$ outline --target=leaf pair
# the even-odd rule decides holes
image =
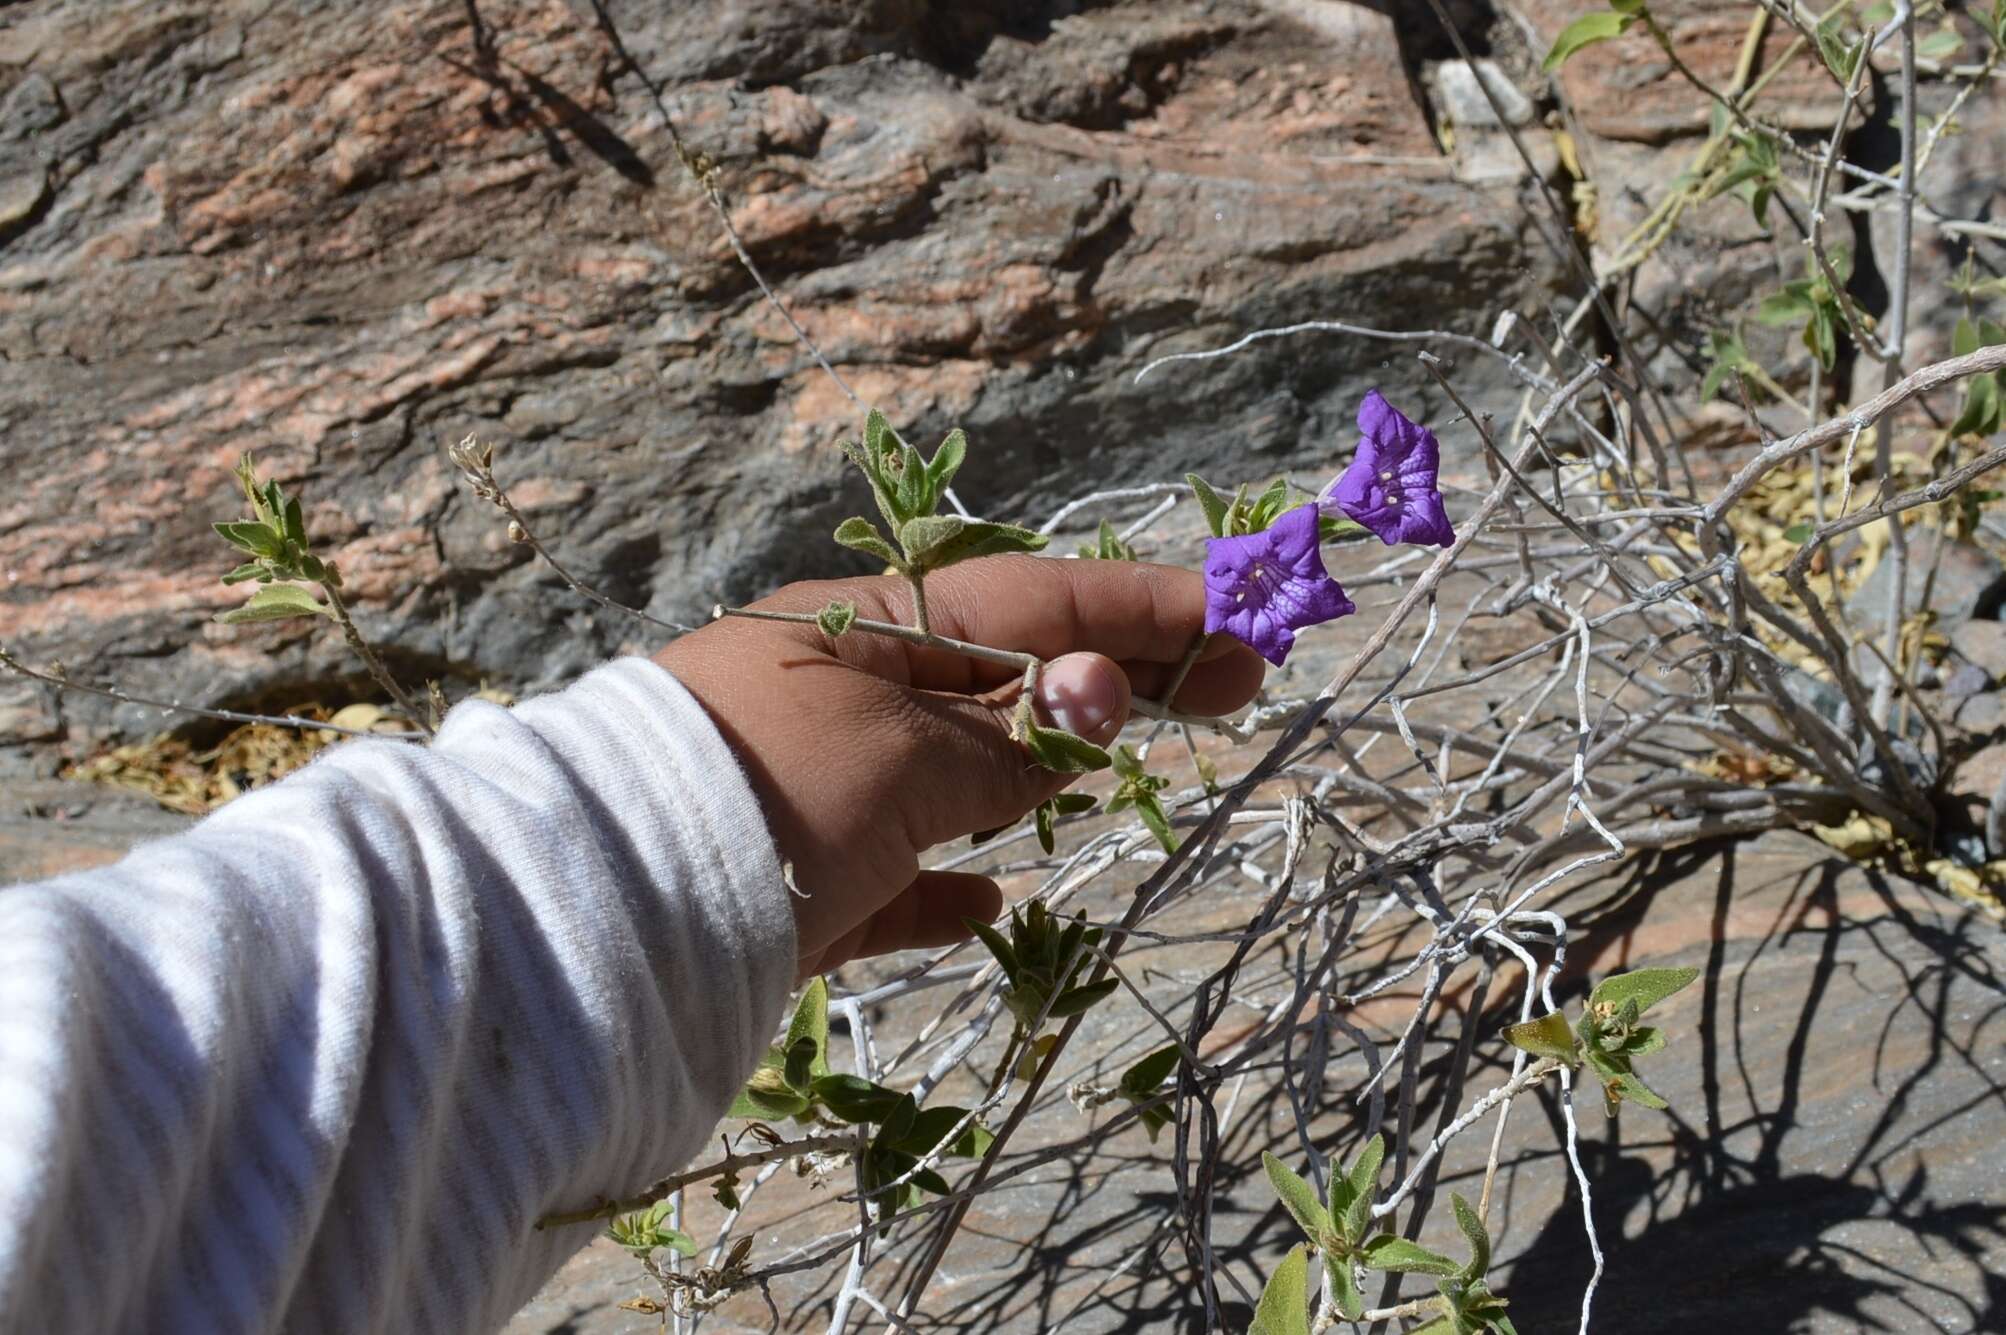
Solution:
[[[1663,1031],[1638,1023],[1643,1012],[1692,983],[1699,973],[1693,968],[1640,969],[1607,978],[1595,988],[1579,1021],[1572,1028],[1558,1011],[1507,1028],[1505,1036],[1508,1043],[1536,1056],[1555,1059],[1575,1068],[1585,1063],[1603,1083],[1606,1109],[1612,1117],[1625,1099],[1662,1111],[1669,1105],[1637,1076],[1632,1066],[1633,1059],[1665,1047]]]
[[[213,524],[214,530],[242,554],[252,558],[221,577],[226,586],[255,579],[262,585],[244,605],[221,614],[217,620],[232,624],[331,614],[327,605],[299,585],[274,583],[283,580],[304,580],[339,588],[340,578],[334,563],[322,561],[311,552],[300,498],[286,495],[275,480],[258,481],[251,455],[243,454],[235,471],[252,514],[249,519]]]
[[[1477,1213],[1460,1194],[1451,1194],[1452,1211],[1470,1247],[1470,1258],[1461,1265],[1410,1240],[1383,1234],[1361,1243],[1384,1145],[1377,1135],[1362,1152],[1356,1169],[1332,1176],[1332,1207],[1325,1212],[1324,1251],[1330,1303],[1342,1318],[1357,1322],[1365,1311],[1353,1268],[1354,1259],[1374,1270],[1437,1276],[1439,1315],[1409,1334],[1435,1335],[1517,1335],[1505,1311],[1506,1301],[1492,1294],[1485,1281],[1491,1253],[1490,1239]],[[1309,1335],[1307,1249],[1298,1245],[1272,1273],[1261,1295],[1250,1335]],[[1317,1246],[1314,1191],[1270,1155],[1263,1155],[1270,1179],[1289,1210]],[[1359,1192],[1339,1206],[1342,1191]]]
[[[1289,507],[1290,489],[1285,479],[1278,477],[1256,498],[1249,500],[1247,486],[1243,483],[1229,503],[1197,473],[1187,473],[1185,479],[1192,489],[1213,537],[1243,536],[1264,531]]]
[[[1327,1201],[1319,1202],[1312,1186],[1270,1153],[1263,1152],[1263,1166],[1275,1194],[1315,1248],[1323,1254],[1327,1288],[1333,1307],[1347,1320],[1358,1320],[1364,1311],[1363,1296],[1357,1281],[1356,1266],[1382,1271],[1450,1276],[1462,1273],[1454,1261],[1408,1240],[1387,1233],[1371,1234],[1372,1212],[1385,1147],[1383,1137],[1374,1135],[1349,1167],[1339,1165],[1331,1176]]]
[[[935,1169],[919,1167],[922,1160],[944,1146],[942,1152],[963,1157],[980,1157],[994,1141],[994,1134],[970,1118],[966,1108],[943,1106],[920,1109],[911,1094],[897,1095],[883,1114],[878,1131],[865,1151],[861,1167],[862,1186],[875,1218],[882,1219],[919,1203],[922,1191],[945,1196],[953,1189]]]
[[[1169,780],[1146,773],[1141,759],[1126,745],[1118,747],[1112,759],[1112,766],[1121,783],[1109,800],[1106,809],[1110,814],[1132,809],[1166,853],[1175,852],[1178,842],[1159,794],[1169,786]]]
[[[615,1217],[609,1225],[608,1234],[614,1242],[644,1261],[655,1249],[666,1247],[685,1257],[693,1257],[698,1250],[694,1238],[668,1224],[667,1220],[673,1209],[672,1202],[665,1199],[654,1204],[646,1210]]]
[[[966,457],[966,437],[959,428],[950,432],[930,461],[895,436],[881,412],[874,409],[868,415],[862,444],[846,441],[840,447],[866,476],[889,534],[864,517],[846,518],[834,532],[837,543],[872,556],[909,578],[977,557],[1007,552],[1036,552],[1047,544],[1044,536],[1020,527],[936,513],[939,502]]]
[[[817,1085],[832,1074],[827,1059],[828,1023],[828,992],[826,980],[818,976],[803,990],[782,1045],[769,1048],[751,1079],[726,1111],[728,1116],[779,1120],[787,1118],[808,1119],[812,1108],[827,1105],[825,1091]],[[838,1113],[839,1120],[852,1121],[868,1119],[844,1118]],[[824,1088],[840,1091],[841,1087],[833,1084]]]
[[[1035,1036],[1041,1014],[1048,1019],[1064,1019],[1086,1011],[1118,989],[1119,981],[1109,977],[1097,983],[1074,985],[1093,956],[1088,948],[1101,940],[1101,929],[1086,927],[1084,911],[1069,920],[1051,915],[1042,902],[1035,899],[1011,913],[1009,938],[988,924],[964,918],[966,925],[982,940],[1003,971],[1007,984],[1003,998],[1024,1037]]]

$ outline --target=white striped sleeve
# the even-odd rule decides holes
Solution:
[[[429,749],[383,741],[343,744],[291,779],[240,799],[185,834],[140,847],[113,868],[0,890],[0,1327],[10,1330],[487,1331],[502,1323],[594,1229],[533,1230],[539,1215],[643,1186],[694,1156],[771,1037],[794,979],[792,908],[755,794],[701,706],[663,669],[637,658],[603,667],[569,689],[508,710],[476,701],[456,708]]]

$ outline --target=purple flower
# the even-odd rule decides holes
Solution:
[[[1316,505],[1306,504],[1284,513],[1269,529],[1245,536],[1208,539],[1204,572],[1207,633],[1223,631],[1243,641],[1276,666],[1282,665],[1294,642],[1296,630],[1351,614],[1356,607],[1326,571],[1319,549],[1319,517]]]
[[[1401,414],[1375,388],[1363,399],[1357,415],[1362,438],[1350,467],[1328,487],[1318,503],[1323,513],[1335,517],[1339,511],[1357,521],[1389,545],[1408,543],[1449,547],[1455,538],[1438,486],[1439,444],[1433,433]]]

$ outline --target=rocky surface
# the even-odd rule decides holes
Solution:
[[[280,13],[260,4],[37,0],[0,17],[0,464],[0,642],[170,698],[277,703],[305,682],[352,675],[338,644],[306,627],[220,628],[228,556],[207,526],[235,509],[228,467],[243,449],[309,496],[309,518],[348,574],[362,622],[405,672],[535,687],[574,673],[632,635],[631,623],[580,609],[450,477],[442,447],[472,430],[499,441],[502,477],[565,560],[612,595],[678,618],[838,561],[825,532],[861,499],[830,446],[862,416],[754,288],[672,148],[664,114],[709,164],[746,248],[852,391],[928,442],[959,422],[977,443],[964,499],[996,515],[1033,516],[1098,485],[1329,459],[1365,386],[1423,379],[1382,347],[1329,336],[1132,385],[1147,358],[1305,317],[1484,331],[1502,306],[1542,303],[1554,262],[1521,233],[1518,179],[1463,180],[1436,140],[1423,72],[1442,44],[1420,7],[1291,0],[1111,4],[734,3],[574,6],[559,0],[411,0]],[[14,740],[113,722],[130,732],[159,724],[84,698],[63,706],[7,683],[0,721]],[[1467,367],[1472,393],[1499,373]]]

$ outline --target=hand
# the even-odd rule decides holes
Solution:
[[[919,855],[935,845],[1017,821],[1074,779],[1038,768],[1008,730],[1022,675],[1002,666],[855,630],[832,642],[814,626],[726,618],[674,642],[656,656],[703,704],[745,766],[783,858],[793,865],[800,973],[804,978],[860,957],[965,940],[964,917],[987,921],[1000,912],[1002,893],[988,877],[919,870]],[[995,557],[965,563],[927,578],[930,629],[940,635],[1045,658],[1037,703],[1045,722],[1106,746],[1126,722],[1132,692],[1159,696],[1203,627],[1202,579],[1193,571],[1131,562]],[[1176,709],[1216,717],[1251,701],[1266,668],[1257,655],[1234,640],[1212,640],[1178,692]],[[911,592],[903,580],[889,577],[798,583],[753,606],[760,610],[814,612],[834,599],[853,602],[860,618],[910,624]]]

